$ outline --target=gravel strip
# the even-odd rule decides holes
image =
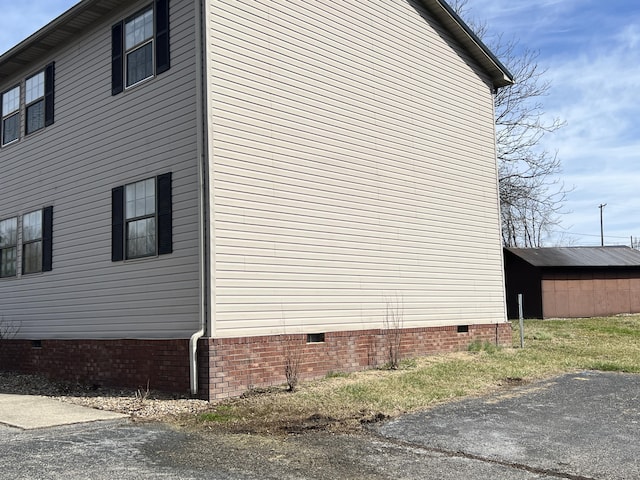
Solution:
[[[134,419],[147,420],[159,420],[164,417],[198,413],[210,409],[210,403],[204,400],[194,399],[154,391],[97,387],[93,388],[83,385],[53,381],[37,375],[29,375],[7,372],[0,372],[0,393],[47,396],[61,401],[98,409],[122,413],[129,415]]]

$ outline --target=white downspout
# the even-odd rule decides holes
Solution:
[[[205,191],[205,175],[204,166],[207,156],[205,125],[206,102],[203,93],[203,88],[206,84],[202,78],[205,73],[203,57],[203,15],[202,0],[194,0],[195,21],[196,73],[195,83],[196,87],[196,125],[198,176],[198,203],[199,269],[199,313],[200,329],[191,335],[189,343],[190,389],[192,395],[198,395],[198,377],[197,344],[199,339],[205,335],[207,320],[207,299],[206,286],[207,267],[206,246],[207,238],[205,220],[208,211],[206,203],[208,198]]]
[[[198,382],[197,343],[200,338],[204,335],[204,329],[200,329],[200,330],[194,333],[190,338],[189,348],[190,352],[190,390],[192,395],[198,395]]]
[[[199,225],[198,231],[199,236],[199,309],[200,329],[191,335],[189,343],[190,385],[190,391],[193,396],[198,395],[198,373],[197,350],[197,344],[199,339],[204,336],[206,323],[206,299],[205,290],[206,286],[205,271],[205,236],[204,213],[203,205],[204,197],[204,188],[203,169],[202,165],[204,154],[198,154],[198,175],[199,197],[198,205]]]

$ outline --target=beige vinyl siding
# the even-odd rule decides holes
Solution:
[[[210,0],[209,49],[211,170],[214,265],[212,282],[215,298],[214,333],[220,337],[261,335],[282,332],[317,332],[382,327],[386,303],[402,303],[405,327],[502,322],[505,318],[491,92],[486,77],[426,12],[413,9],[412,3],[388,0],[358,1]]]
[[[171,70],[116,96],[111,96],[111,26],[149,3],[136,1],[122,11],[106,16],[92,29],[43,59],[36,69],[55,60],[55,124],[0,150],[0,162],[3,174],[0,195],[0,218],[18,215],[53,204],[53,271],[0,280],[0,319],[20,326],[19,337],[35,339],[60,338],[188,338],[198,327],[198,227],[194,31],[193,2],[171,2]],[[111,188],[172,171],[173,229],[173,254],[126,262],[111,262]],[[29,75],[20,71],[9,84]]]

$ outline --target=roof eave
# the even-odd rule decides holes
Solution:
[[[39,58],[46,55],[60,45],[77,35],[104,15],[110,13],[114,7],[126,3],[126,0],[82,0],[52,21],[24,40],[0,56],[0,81],[10,77],[15,70],[29,64]]]
[[[110,11],[117,5],[126,3],[126,0],[82,0],[48,24],[0,56],[0,81],[8,77],[15,69],[28,64],[35,58],[46,54],[52,49],[77,34],[98,17]],[[513,84],[514,80],[512,75],[447,3],[443,0],[421,0],[426,7],[469,52],[472,56],[484,69],[490,76],[495,89]]]
[[[445,0],[421,0],[428,9],[467,50],[472,56],[484,69],[489,75],[495,89],[511,85],[515,83],[514,77],[509,71],[477,36],[472,30],[456,13]]]

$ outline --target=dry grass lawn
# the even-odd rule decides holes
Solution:
[[[562,373],[581,370],[601,370],[640,373],[640,316],[619,316],[606,318],[525,321],[525,349],[518,348],[520,336],[517,321],[513,325],[513,348],[500,348],[487,344],[472,344],[467,352],[403,360],[399,370],[372,370],[349,374],[335,372],[320,380],[301,383],[296,393],[287,392],[284,386],[214,405],[207,412],[175,419],[179,425],[200,430],[258,433],[293,433],[316,429],[339,431],[355,431],[364,424],[412,411],[428,408],[451,399],[480,394],[529,382]]]

